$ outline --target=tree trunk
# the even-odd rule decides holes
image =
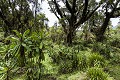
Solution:
[[[97,34],[96,41],[98,42],[102,42],[105,38],[104,34],[99,34],[98,36]]]
[[[19,63],[20,67],[24,67],[25,65],[25,57],[24,46],[21,45],[20,50],[20,59]]]
[[[71,46],[72,44],[73,36],[73,32],[69,32],[67,35],[67,39],[66,42],[68,46]]]
[[[105,39],[104,35],[109,23],[110,19],[109,15],[108,17],[106,17],[104,22],[101,27],[98,31],[97,35],[96,36],[96,41],[101,42]]]

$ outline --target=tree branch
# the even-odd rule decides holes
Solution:
[[[51,0],[54,2],[55,6],[57,10],[57,13],[61,16],[59,17],[63,18],[63,15],[60,9],[59,8],[58,4],[57,4],[56,0],[53,0],[55,1]]]
[[[114,15],[110,17],[112,18],[115,18],[120,17],[120,13],[116,14],[112,14]]]
[[[88,0],[85,0],[84,7],[83,11],[82,16],[76,23],[75,25],[76,27],[85,22],[86,21],[85,17],[86,18],[87,9],[88,5]]]
[[[54,11],[50,4],[49,3],[50,8],[57,18],[60,19],[58,15],[56,14],[55,9]]]
[[[82,15],[82,17],[85,17],[87,10],[88,4],[88,0],[85,0],[85,3]]]
[[[90,13],[84,17],[82,16],[81,20],[80,18],[79,21],[74,25],[77,26],[78,26],[88,20],[94,13],[100,6],[101,5],[98,6]]]
[[[69,13],[72,13],[72,9],[68,1],[69,0],[66,0],[66,5],[67,9],[71,12]]]
[[[116,8],[116,12],[118,10],[120,10],[120,7]]]
[[[86,18],[87,21],[94,13],[100,6],[101,5],[98,6],[90,13],[89,14]]]
[[[73,0],[72,9],[72,13],[75,13],[77,11],[75,10],[76,4],[76,0]]]

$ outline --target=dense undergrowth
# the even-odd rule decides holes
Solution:
[[[120,80],[120,53],[120,47],[119,42],[120,44],[120,39],[118,36],[112,35],[112,38],[110,37],[103,42],[98,42],[92,41],[94,42],[88,42],[83,40],[79,40],[79,43],[75,44],[72,45],[74,46],[69,47],[65,45],[62,44],[64,43],[51,42],[53,41],[47,38],[50,36],[44,37],[47,35],[42,33],[43,32],[38,33],[32,32],[34,33],[30,34],[28,29],[21,37],[21,34],[16,31],[13,31],[18,35],[16,36],[11,35],[5,39],[3,36],[3,33],[0,33],[1,40],[0,45],[0,80]],[[22,59],[21,60],[20,54],[21,46],[25,47],[24,48],[25,56],[24,55],[25,62],[21,63]],[[20,66],[24,63],[24,67]],[[20,40],[22,37],[22,41]]]

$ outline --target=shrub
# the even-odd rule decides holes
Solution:
[[[116,52],[110,60],[111,64],[120,64],[120,54],[119,53],[117,54]]]
[[[73,63],[72,65],[73,61],[71,60],[65,62],[61,62],[61,64],[60,64],[58,69],[58,73],[62,73],[65,74],[73,71]]]
[[[86,74],[87,75],[87,79],[85,80],[108,80],[107,77],[108,79],[108,74],[104,72],[101,68],[93,67],[91,68],[89,68]]]
[[[115,47],[120,48],[120,44],[119,46],[120,42],[120,39],[118,38],[114,38],[116,39],[113,39],[110,43],[111,46]]]
[[[81,53],[79,54],[78,54],[77,58],[78,62],[78,66],[77,64],[78,69],[83,70],[87,68],[87,59],[85,55]]]
[[[93,52],[95,52],[99,53],[105,57],[109,59],[110,57],[111,59],[111,50],[112,50],[110,46],[111,45],[99,43],[95,43],[93,46]]]
[[[103,56],[100,55],[95,53],[96,54],[92,53],[94,54],[90,54],[88,57],[88,58],[87,62],[89,67],[95,67],[93,66],[100,67],[105,67],[106,66],[106,62]]]
[[[71,72],[75,71],[74,70],[78,69],[78,61],[77,56],[78,55],[74,54],[69,55],[71,54],[67,55],[62,57],[60,57],[59,67],[58,72],[60,73],[64,73],[65,74]]]
[[[77,59],[77,55],[73,48],[69,47],[61,46],[56,46],[52,48],[49,52],[50,53],[49,56],[52,60],[52,62],[56,64],[56,65],[60,67],[58,67],[58,72],[61,73],[65,74],[66,73],[72,72],[72,71],[77,69],[77,65],[78,63]]]

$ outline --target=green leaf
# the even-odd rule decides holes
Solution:
[[[0,74],[5,73],[8,69],[4,67],[0,67]]]
[[[25,31],[23,35],[23,38],[29,34],[30,32],[29,28],[28,30]]]
[[[28,51],[32,51],[31,48],[24,43],[22,43],[22,47],[23,45]]]
[[[32,42],[30,41],[26,42],[29,44],[32,44]]]
[[[41,41],[39,48],[42,49],[43,47],[43,43]]]
[[[22,36],[23,35],[16,30],[14,30],[12,31],[15,32],[16,36],[17,34],[17,37],[21,38]]]
[[[41,40],[43,37],[43,30],[41,30],[40,35]]]
[[[21,44],[17,44],[19,45],[16,45],[13,49],[12,53],[15,58],[18,54],[20,49]]]
[[[35,47],[37,53],[39,53],[40,52],[38,47]]]
[[[19,41],[19,39],[15,37],[7,37],[6,40],[10,40],[12,42]]]
[[[22,43],[22,46],[26,47],[27,45],[24,43]]]

